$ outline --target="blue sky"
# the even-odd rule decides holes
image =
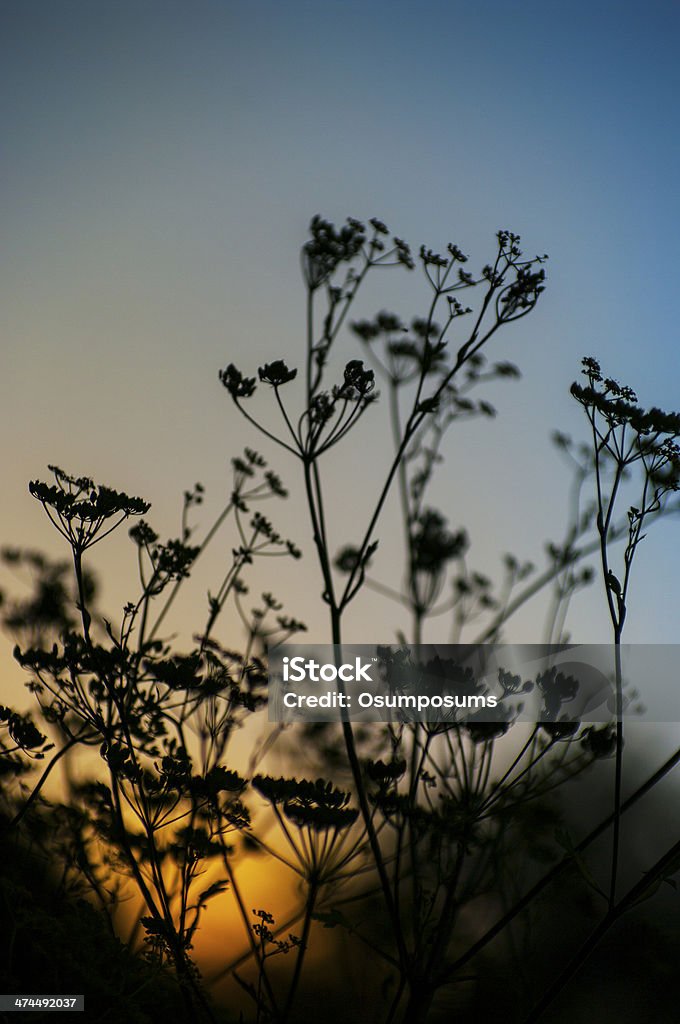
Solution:
[[[225,492],[227,460],[242,443],[253,443],[216,383],[217,369],[232,359],[246,367],[300,350],[304,303],[296,255],[311,215],[379,217],[415,245],[457,243],[480,265],[488,259],[499,226],[519,231],[529,252],[549,252],[549,288],[534,316],[507,333],[494,355],[517,362],[525,377],[492,393],[500,418],[451,442],[450,467],[438,494],[454,525],[474,519],[480,541],[475,560],[489,572],[506,549],[536,560],[564,505],[566,480],[547,440],[555,426],[578,436],[585,426],[568,390],[584,354],[598,355],[606,371],[635,387],[643,403],[680,407],[680,352],[676,325],[680,160],[677,113],[680,10],[676,3],[364,3],[1,2],[3,52],[0,64],[0,119],[5,148],[1,195],[4,247],[0,285],[3,328],[0,393],[6,450],[0,525],[3,542],[55,543],[27,495],[25,482],[53,461],[153,499],[155,521],[169,531],[183,487],[201,478],[213,496]],[[638,609],[629,638],[649,642],[675,639],[679,560],[675,522],[654,530],[640,556]],[[383,284],[367,299],[366,314],[385,305],[406,316],[417,313],[425,291],[411,278],[405,286]],[[369,490],[383,452],[379,431],[369,435],[365,465],[337,462],[338,503],[350,478]],[[572,622],[576,639],[606,639],[602,594],[597,591]],[[301,617],[314,618],[318,586],[311,555],[297,580]],[[109,590],[113,603],[130,596],[123,576]],[[539,639],[527,617],[518,640]],[[299,526],[300,509],[283,512],[285,525]],[[276,466],[290,479],[296,470],[276,456]]]

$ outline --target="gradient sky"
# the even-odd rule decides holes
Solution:
[[[172,532],[183,488],[198,478],[207,484],[210,508],[229,490],[228,460],[244,443],[259,444],[291,484],[297,469],[246,431],[217,380],[217,370],[232,359],[251,372],[263,360],[302,352],[303,298],[297,254],[311,215],[380,217],[415,246],[458,243],[480,267],[490,256],[498,227],[520,231],[527,252],[549,252],[549,287],[535,315],[501,335],[493,356],[518,362],[524,378],[493,390],[498,420],[454,434],[438,495],[454,526],[474,520],[472,562],[491,573],[505,549],[540,562],[542,538],[559,536],[567,480],[547,438],[555,427],[585,438],[585,417],[567,393],[584,354],[597,355],[606,371],[636,388],[643,403],[680,407],[677,298],[680,155],[678,124],[680,9],[676,2],[522,3],[286,2],[5,2],[1,3],[0,113],[4,151],[1,198],[3,227],[0,402],[4,447],[0,538],[3,542],[58,545],[25,485],[51,462],[153,500],[152,523]],[[676,640],[679,563],[677,521],[656,527],[642,549],[627,639],[647,642]],[[292,503],[280,519],[311,554],[295,576],[281,574],[290,612],[308,620],[320,637],[319,585],[300,506]],[[357,465],[355,449],[333,464],[337,497],[358,505],[384,455],[379,428],[364,434],[364,461]],[[365,314],[386,306],[407,317],[421,312],[427,297],[423,282],[392,278],[366,297]],[[114,540],[100,564],[113,575],[105,595],[114,608],[133,595],[134,562]],[[575,640],[607,640],[603,594],[597,589],[570,621]],[[348,640],[389,640],[387,612],[367,604],[356,610]],[[522,618],[516,640],[539,640],[536,619]]]

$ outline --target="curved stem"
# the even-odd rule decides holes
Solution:
[[[37,797],[52,770],[59,760],[74,746],[82,740],[82,733],[72,736],[70,739],[53,757],[45,769],[38,782],[22,807],[8,825],[10,829],[18,825]]]

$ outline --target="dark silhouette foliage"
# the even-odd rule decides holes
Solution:
[[[456,423],[495,415],[487,385],[519,377],[515,364],[489,353],[538,303],[545,287],[545,256],[524,256],[518,234],[499,230],[492,259],[475,273],[459,245],[416,252],[377,219],[335,225],[315,216],[301,254],[308,327],[299,366],[275,351],[270,362],[243,370],[230,361],[219,374],[234,413],[292,460],[286,481],[250,446],[232,459],[228,501],[204,532],[193,523],[205,495],[200,482],[184,492],[178,534],[163,541],[149,519],[151,503],[51,466],[52,482],[31,481],[29,489],[61,536],[69,562],[9,548],[2,555],[7,569],[33,574],[29,597],[4,599],[1,613],[32,695],[31,711],[0,706],[0,770],[3,775],[0,896],[7,912],[2,976],[6,991],[36,989],[27,963],[46,989],[86,991],[91,1020],[301,1021],[315,1018],[396,1021],[585,1019],[569,984],[599,956],[614,986],[617,960],[610,946],[680,865],[680,842],[671,844],[631,881],[622,829],[623,816],[665,780],[680,761],[680,749],[635,789],[624,793],[624,689],[620,648],[638,549],[652,520],[673,510],[680,477],[680,416],[639,407],[634,391],[603,375],[595,358],[582,362],[587,382],[571,388],[588,421],[588,441],[579,445],[557,431],[555,446],[570,468],[571,500],[562,537],[547,543],[542,568],[507,553],[494,580],[471,563],[478,537],[455,521],[456,507],[438,508],[432,488]],[[259,742],[252,728],[267,705],[267,651],[306,629],[296,616],[295,597],[267,590],[253,600],[251,566],[265,557],[301,558],[303,549],[262,512],[290,495],[306,515],[331,641],[340,654],[348,605],[369,596],[394,602],[410,623],[379,656],[391,694],[433,691],[454,677],[462,694],[483,696],[484,684],[471,668],[437,658],[418,663],[417,647],[438,620],[454,640],[478,646],[502,638],[514,613],[539,595],[548,595],[545,642],[565,643],[567,610],[582,589],[599,579],[611,620],[616,701],[609,723],[576,723],[563,712],[580,685],[571,674],[551,669],[528,679],[501,669],[496,717],[457,713],[424,723],[405,713],[395,723],[271,726]],[[373,465],[377,486],[358,537],[335,536],[327,513],[326,454],[385,408],[395,446],[385,465]],[[125,526],[138,564],[137,595],[113,616],[105,616],[87,558],[89,548]],[[425,312],[407,319],[389,311],[351,322],[352,303],[376,269],[423,274]],[[220,531],[223,557],[211,556],[216,578],[183,649],[170,628],[174,601]],[[228,904],[236,910],[242,928],[240,952],[225,950],[221,970],[206,978],[194,945],[208,914]],[[242,882],[248,864],[288,872],[297,909],[285,920]],[[401,511],[402,585],[394,588],[376,576],[381,525],[388,500]],[[590,829],[569,811],[569,801],[611,776]],[[541,696],[542,721],[519,725],[517,706],[530,692]],[[287,775],[270,774],[266,762],[276,744],[287,760]],[[316,770],[300,778],[293,756],[301,743]],[[346,327],[357,350],[339,359],[336,341]],[[334,951],[322,970],[312,953],[331,939]],[[234,739],[249,729],[249,757],[234,754]],[[370,994],[355,1000],[342,965]],[[233,994],[221,1004],[212,983],[226,978]],[[619,504],[637,486],[635,504]],[[280,419],[272,429],[268,405]]]

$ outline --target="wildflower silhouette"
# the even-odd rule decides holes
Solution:
[[[367,726],[273,726],[239,758],[233,741],[267,706],[267,652],[306,628],[270,582],[253,597],[251,567],[263,558],[301,558],[304,539],[286,537],[260,503],[288,498],[288,488],[259,452],[249,447],[232,458],[228,498],[207,529],[195,525],[206,494],[199,482],[183,492],[177,535],[162,539],[149,518],[150,503],[53,468],[53,482],[29,485],[70,551],[71,564],[10,548],[2,553],[5,566],[33,578],[29,598],[5,600],[0,610],[36,705],[35,716],[0,707],[0,766],[7,781],[0,805],[3,849],[41,851],[60,877],[59,898],[86,894],[134,965],[123,991],[134,994],[148,983],[176,1020],[232,1020],[236,1011],[212,999],[210,981],[227,978],[247,1001],[242,1019],[284,1023],[307,1018],[320,970],[310,955],[317,933],[344,935],[351,971],[370,970],[376,980],[365,988],[367,1013],[386,1024],[439,1019],[438,1000],[451,997],[465,1016],[535,1020],[553,1003],[611,927],[677,869],[680,851],[676,842],[622,893],[622,818],[680,764],[679,750],[624,799],[621,638],[628,610],[634,558],[651,520],[671,512],[680,474],[679,417],[639,407],[634,392],[603,376],[595,359],[585,360],[586,382],[571,389],[590,422],[588,446],[556,432],[556,450],[569,466],[570,492],[564,531],[545,545],[542,566],[506,552],[496,578],[476,568],[474,532],[456,524],[456,505],[438,508],[435,486],[450,435],[458,423],[496,415],[486,385],[519,377],[515,363],[488,354],[537,304],[545,286],[544,256],[524,257],[517,234],[499,231],[492,259],[476,273],[459,245],[414,250],[377,218],[336,225],[315,216],[300,256],[306,303],[306,340],[299,361],[275,353],[245,373],[230,361],[218,377],[249,426],[296,459],[332,642],[340,659],[346,612],[352,602],[380,596],[406,612],[409,629],[379,651],[379,666],[392,694],[437,693],[454,677],[461,694],[481,698],[488,687],[480,674],[454,660],[420,655],[420,646],[438,621],[453,639],[477,647],[502,637],[512,617],[539,594],[548,594],[545,641],[566,642],[568,608],[599,569],[614,636],[616,699],[612,722],[582,725],[565,713],[580,684],[570,672],[548,669],[526,679],[501,667],[495,683],[499,701],[493,717],[459,710],[424,723],[408,717]],[[385,412],[394,451],[374,472],[359,536],[335,535],[327,512],[326,455]],[[133,594],[115,616],[102,615],[88,550],[125,524],[137,573]],[[424,289],[423,310],[408,319],[387,310],[353,322],[354,302],[379,268],[395,274],[419,271]],[[592,831],[573,839],[554,800],[589,770],[614,773],[614,796]],[[537,930],[531,908],[564,890],[600,914],[581,947],[560,946],[556,934]],[[200,974],[193,945],[208,915],[230,903],[241,925],[241,950],[226,950],[211,980]],[[174,604],[210,545],[213,580],[184,647],[172,632]],[[379,530],[391,494],[400,512],[404,576],[396,587],[380,579]],[[274,866],[289,873],[295,907],[287,914],[260,898],[256,881]],[[323,971],[324,1013],[333,1020],[333,996],[343,990],[338,1019],[355,1011],[336,956]],[[304,776],[266,763],[277,743],[282,754],[305,752]],[[540,722],[519,726],[519,709],[531,694],[541,705]],[[611,831],[605,886],[592,849]],[[63,799],[46,796],[58,765],[64,768]],[[130,932],[121,933],[122,902],[137,908]],[[9,990],[20,980],[10,947],[6,951]],[[561,906],[566,943],[579,919]],[[482,1006],[493,977],[500,997],[491,1010]],[[620,512],[620,498],[638,482],[634,500]],[[339,349],[343,331],[355,350]],[[275,429],[262,404],[279,416]]]

